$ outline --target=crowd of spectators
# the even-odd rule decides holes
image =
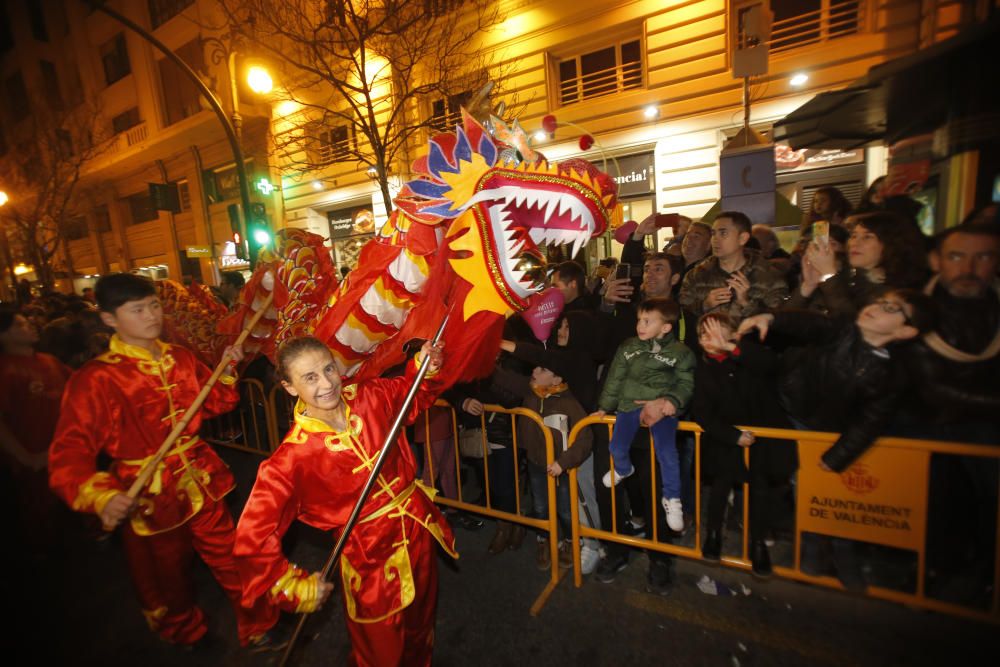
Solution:
[[[726,513],[740,515],[740,484],[749,483],[750,554],[756,576],[770,576],[777,495],[788,497],[799,461],[790,442],[757,438],[738,424],[836,432],[840,437],[819,459],[824,471],[843,472],[883,434],[994,444],[1000,442],[1000,218],[992,205],[930,239],[921,233],[910,204],[869,191],[856,211],[836,188],[818,190],[794,251],[783,251],[773,230],[736,211],[720,212],[711,222],[682,219],[674,238],[660,251],[646,245],[657,229],[654,215],[636,224],[619,257],[603,260],[591,276],[581,264],[568,260],[552,267],[551,286],[563,294],[564,308],[548,339],[539,340],[518,315],[508,321],[495,375],[448,391],[445,397],[457,411],[461,433],[486,442],[478,457],[489,457],[488,478],[478,479],[483,503],[508,513],[517,511],[517,489],[529,489],[534,499],[521,510],[545,517],[547,477],[556,478],[561,560],[570,558],[567,470],[577,468],[586,523],[635,535],[655,535],[670,543],[693,526],[694,490],[700,483],[708,495],[703,554],[710,561],[721,557]],[[25,304],[0,320],[1,366],[22,363],[26,349],[43,354],[44,364],[69,371],[105,350],[110,336],[89,296],[32,295],[19,289]],[[933,469],[931,493],[962,492],[931,510],[931,531],[965,544],[965,561],[989,574],[995,547],[997,464],[951,457]],[[423,479],[457,498],[458,470],[448,448],[452,421],[440,411],[413,432],[420,452],[431,451]],[[815,574],[836,574],[849,589],[866,585],[852,543],[809,536],[803,540],[802,569]],[[584,541],[583,571],[608,584],[628,565],[634,550],[621,544]],[[534,409],[562,437],[550,464],[530,422],[484,411],[485,404]],[[567,450],[564,437],[581,418],[607,410],[639,430],[590,428]],[[665,595],[671,587],[673,559],[659,552],[649,552],[648,591]],[[500,520],[488,550],[495,555],[522,546],[524,527]],[[679,418],[697,422],[704,428],[701,479],[695,478],[693,437],[674,430]],[[13,467],[31,468],[38,458],[4,445]],[[224,283],[217,296],[228,305],[235,302],[243,280]],[[547,535],[535,537],[537,566],[550,567]],[[972,502],[966,523],[948,520],[956,506]],[[481,519],[454,513],[453,518],[469,530],[483,527]],[[6,422],[23,397],[11,394],[0,415]],[[828,223],[828,234],[813,239],[814,222]],[[27,327],[38,333],[31,341],[16,338]],[[649,456],[650,432],[657,434],[655,459]],[[0,435],[10,442],[8,425],[0,420]],[[642,363],[623,368],[640,354]]]
[[[526,379],[548,373],[558,379],[560,401],[572,397],[581,406],[567,415],[617,413],[619,418],[638,416],[642,429],[630,440],[632,451],[614,457],[615,475],[609,469],[609,436],[605,428],[592,428],[585,452],[562,458],[554,475],[576,466],[599,510],[585,522],[645,536],[654,522],[660,539],[670,543],[692,526],[693,487],[701,482],[708,495],[703,553],[709,561],[720,558],[724,513],[740,514],[740,484],[750,482],[750,553],[754,573],[765,578],[772,572],[768,546],[774,542],[776,496],[789,498],[799,461],[790,441],[760,440],[735,425],[747,424],[839,433],[839,439],[821,455],[818,466],[833,473],[846,471],[882,435],[1000,444],[1000,296],[996,274],[1000,259],[1000,222],[994,205],[929,239],[920,230],[911,204],[870,191],[856,211],[836,188],[818,190],[794,252],[783,251],[773,230],[736,211],[721,212],[711,221],[687,221],[661,252],[646,246],[656,229],[654,215],[636,224],[619,257],[602,261],[590,277],[578,262],[560,262],[551,273],[551,284],[565,296],[565,310],[548,340],[537,340],[515,317],[510,321],[499,364]],[[931,508],[931,538],[967,544],[965,559],[986,570],[993,561],[997,497],[997,463],[951,457],[934,457],[931,492],[961,487],[974,508],[963,534],[945,519],[956,507],[946,499]],[[646,396],[650,372],[664,373],[664,387],[675,370],[653,364],[619,381],[640,383],[615,389],[619,394],[641,398],[628,406],[598,403],[616,353],[658,355],[677,340],[692,350],[697,358],[693,401],[678,401],[671,391]],[[701,480],[694,479],[692,437],[677,432],[670,467],[678,460],[685,519],[683,529],[667,517],[669,474],[650,468],[666,461],[657,442],[655,460],[650,458],[650,434],[661,421],[681,417],[704,427]],[[849,590],[866,587],[861,547],[850,541],[806,535],[802,544],[802,570],[812,574],[835,574]],[[586,545],[583,570],[609,583],[628,563],[633,550],[616,543]],[[646,344],[643,322],[650,298],[678,304],[679,316]],[[648,591],[664,594],[670,588],[672,559],[658,552],[649,552]],[[518,401],[508,395],[506,405],[528,405],[551,413],[543,398]],[[477,390],[469,388],[453,406],[462,414]],[[826,222],[823,238],[812,238],[813,222]],[[743,465],[743,448],[750,448],[750,467]],[[512,486],[512,475],[490,481]],[[499,452],[513,445],[496,443]]]

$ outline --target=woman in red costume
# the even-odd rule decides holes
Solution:
[[[76,511],[96,513],[107,527],[125,521],[122,537],[127,561],[147,623],[164,641],[184,645],[196,644],[207,632],[204,614],[195,602],[190,562],[196,550],[235,605],[240,644],[260,646],[270,639],[266,633],[276,622],[280,613],[264,601],[250,610],[240,606],[240,577],[232,558],[233,522],[223,498],[234,486],[232,474],[211,448],[198,437],[202,417],[230,412],[239,400],[232,375],[223,376],[135,500],[125,493],[195,398],[212,373],[189,350],[159,341],[164,316],[152,281],[132,274],[111,274],[98,280],[96,294],[103,322],[115,329],[109,351],[84,365],[69,379],[49,456],[49,483],[54,492]],[[98,470],[97,459],[102,452],[112,458],[109,471]],[[236,360],[242,357],[241,351],[229,348],[226,353]]]
[[[281,446],[259,468],[258,477],[238,525],[235,553],[243,580],[245,606],[266,598],[289,611],[312,612],[329,596],[333,586],[291,564],[282,553],[281,540],[293,519],[335,533],[343,528],[367,480],[421,362],[432,364],[406,418],[410,421],[432,404],[439,390],[433,377],[441,365],[441,349],[426,342],[415,362],[409,362],[403,376],[343,385],[331,352],[319,339],[304,337],[287,340],[278,351],[278,372],[287,391],[299,399],[294,411],[295,423]],[[366,666],[429,665],[432,657],[437,591],[436,542],[455,558],[453,533],[432,501],[433,492],[417,481],[415,460],[402,434],[390,453],[346,545],[339,563],[347,622],[352,644],[351,664]]]

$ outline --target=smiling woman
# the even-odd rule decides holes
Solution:
[[[444,518],[416,478],[416,462],[404,435],[390,443],[377,479],[378,491],[369,497],[356,524],[349,519],[391,431],[390,423],[402,408],[407,389],[415,380],[419,363],[428,363],[426,378],[406,416],[410,421],[433,404],[441,387],[434,378],[441,365],[440,349],[425,343],[418,362],[408,363],[404,376],[343,384],[332,354],[323,342],[310,336],[288,339],[278,351],[278,369],[287,391],[299,399],[295,409],[295,422],[281,446],[260,466],[257,479],[238,526],[234,552],[242,575],[244,604],[267,599],[287,611],[312,612],[325,602],[333,587],[317,573],[309,573],[288,562],[282,551],[281,538],[293,519],[335,534],[350,529],[339,561],[348,628],[353,646],[352,664],[430,664],[437,596],[436,542],[454,557],[454,538]]]

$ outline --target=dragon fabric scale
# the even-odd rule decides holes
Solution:
[[[311,334],[328,343],[346,376],[373,377],[404,360],[403,341],[431,337],[447,313],[451,316],[443,337],[448,360],[443,371],[447,384],[489,374],[494,363],[506,315],[526,309],[530,298],[544,286],[545,262],[539,244],[571,245],[573,256],[593,237],[604,232],[617,201],[614,181],[587,161],[576,159],[552,165],[543,159],[517,162],[506,159],[517,152],[498,142],[474,118],[463,112],[463,123],[453,132],[432,137],[426,152],[413,163],[414,179],[406,183],[394,200],[395,210],[362,250],[356,267],[340,284],[323,238],[297,228],[278,231],[272,256],[264,256],[241,295],[239,309],[219,322],[219,310],[197,289],[186,299],[179,284],[169,283],[163,287],[172,339],[192,347],[208,361],[215,359],[272,290],[275,302],[251,336],[248,350],[273,356],[277,344],[289,337]],[[219,323],[213,335],[195,320],[205,317]],[[381,345],[392,338],[399,344]]]

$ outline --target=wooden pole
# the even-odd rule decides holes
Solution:
[[[373,488],[390,451],[397,438],[407,413],[426,374],[430,361],[425,360],[418,372],[399,410],[366,483],[333,550],[327,560],[321,572],[321,581],[326,582],[339,559],[349,537],[360,516],[361,510]],[[309,613],[302,613],[278,666],[283,667],[287,664],[306,621],[309,617]],[[442,322],[432,342],[435,345],[440,339],[450,316],[450,311]]]
[[[229,356],[225,355],[220,361],[213,373],[190,406],[168,435],[152,458],[144,465],[139,474],[127,492],[128,497],[134,499],[149,481],[158,466],[178,438],[198,411],[217,381],[231,361]],[[264,313],[271,305],[274,294],[273,289],[261,306],[241,332],[233,346],[238,347],[243,343]],[[105,530],[113,530],[117,524],[113,525],[104,524]]]

